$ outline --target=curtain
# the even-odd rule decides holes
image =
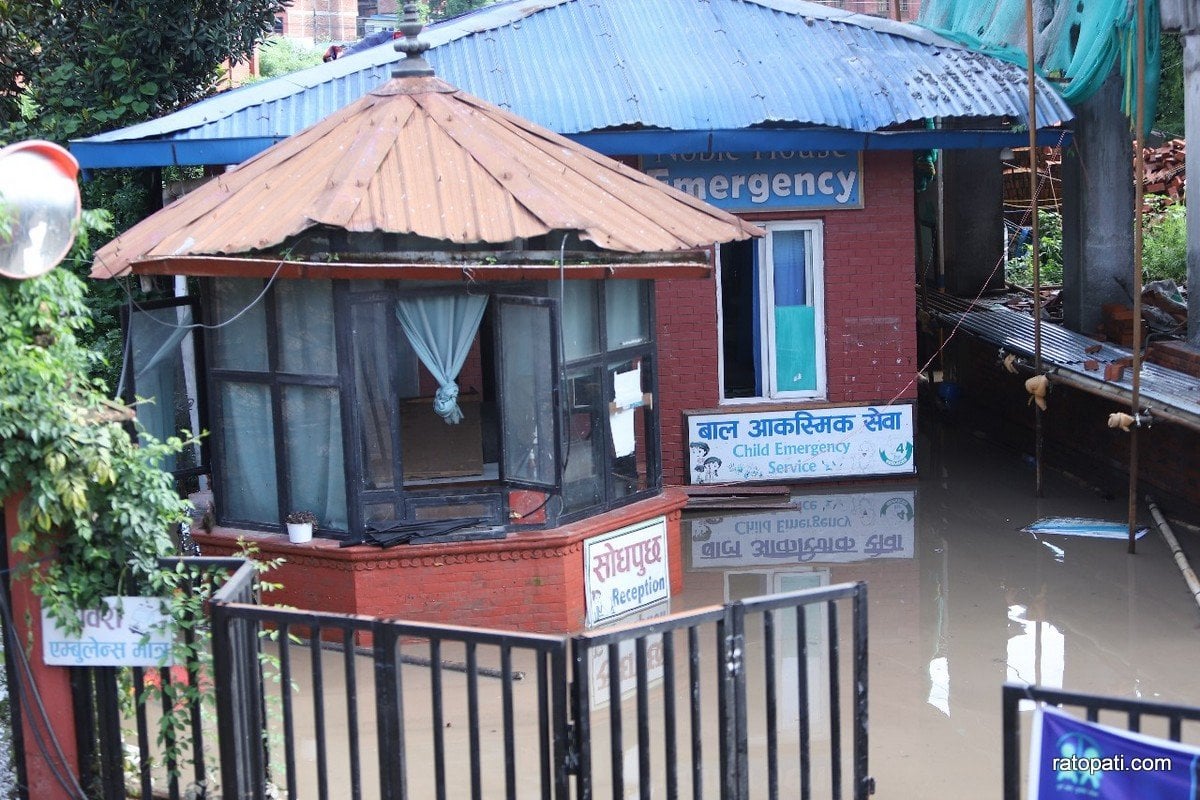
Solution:
[[[398,301],[396,313],[402,328],[421,361],[439,383],[433,406],[435,412],[449,424],[458,424],[463,418],[457,402],[458,390],[455,380],[461,369],[477,332],[487,301],[487,295],[456,295],[440,295],[403,298]]]

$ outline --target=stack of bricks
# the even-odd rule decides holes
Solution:
[[[1170,340],[1156,342],[1147,349],[1146,360],[1157,365],[1196,377],[1200,377],[1200,349],[1183,341]]]
[[[1133,347],[1133,311],[1129,306],[1118,304],[1103,304],[1102,309],[1102,320],[1099,333],[1104,340],[1126,347]],[[1144,341],[1147,333],[1144,321],[1142,327],[1142,341]]]

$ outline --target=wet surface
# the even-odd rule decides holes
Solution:
[[[1034,497],[1034,472],[1028,460],[957,429],[928,426],[917,442],[919,479],[911,484],[797,493],[805,508],[782,517],[779,512],[690,513],[684,518],[685,592],[672,600],[672,611],[803,586],[866,580],[869,594],[870,764],[880,798],[999,798],[1001,793],[1001,687],[1005,680],[1031,682],[1083,692],[1191,704],[1200,703],[1199,637],[1200,612],[1148,512],[1142,511],[1140,523],[1152,526],[1131,557],[1124,541],[1023,533],[1019,529],[1043,517],[1083,517],[1125,522],[1128,512],[1126,498],[1109,499],[1056,473],[1046,472],[1042,499]],[[794,539],[808,536],[809,549],[787,557],[766,540]],[[1170,520],[1185,549],[1197,534],[1187,521]],[[807,519],[805,530],[780,529]],[[912,513],[906,517],[905,499],[912,499]]]
[[[1035,498],[1033,466],[1020,456],[958,429],[926,426],[917,441],[919,478],[905,483],[831,487],[795,493],[796,511],[688,512],[683,522],[684,592],[636,615],[647,620],[765,594],[856,581],[868,583],[870,774],[876,778],[876,798],[964,798],[991,800],[1001,797],[1001,686],[1008,680],[1107,695],[1200,705],[1200,611],[1147,512],[1139,522],[1152,527],[1131,557],[1123,540],[1028,534],[1019,529],[1039,519],[1061,517],[1126,521],[1126,498],[1106,499],[1087,487],[1047,470],[1043,498]],[[544,772],[536,746],[540,689],[536,664],[519,652],[508,666],[496,648],[481,645],[474,656],[485,671],[473,684],[460,666],[472,656],[455,645],[431,652],[427,643],[406,638],[400,649],[410,657],[401,671],[406,780],[413,797],[433,797],[435,784],[445,781],[448,797],[469,797],[478,782],[485,797],[502,796],[506,777],[516,784],[519,796],[540,796]],[[374,676],[369,650],[356,655],[325,649],[315,658],[301,646],[282,681],[268,680],[268,725],[273,775],[281,787],[295,786],[295,797],[348,796],[356,775],[364,797],[376,797],[381,761],[375,738]],[[800,657],[797,617],[780,616],[778,638],[767,648],[762,626],[748,626],[744,644],[748,690],[749,758],[753,796],[765,796],[763,664],[776,664],[784,688],[806,662],[812,679],[806,704],[795,690],[782,689],[772,705],[780,721],[779,796],[798,797],[797,720],[807,707],[812,725],[813,797],[830,797],[831,715],[828,696],[813,687],[831,674],[825,612],[808,610],[807,655]],[[680,796],[692,797],[695,782],[703,783],[703,797],[718,797],[723,766],[718,762],[717,633],[710,627],[700,632],[697,654],[701,723],[688,720],[685,699],[679,699],[679,742],[700,741],[698,752],[663,753],[665,673],[674,673],[676,689],[687,686],[686,636],[676,636],[674,670],[660,660],[665,638],[649,637],[648,723],[653,797],[668,797],[660,774],[664,765],[677,765]],[[624,797],[639,797],[636,693],[625,662],[634,662],[631,642],[619,651],[618,707],[609,703],[607,662],[589,659],[589,723],[596,796],[610,797],[614,763],[624,764]],[[1163,508],[1181,542],[1200,558],[1198,531]],[[852,685],[848,625],[842,625],[841,686]],[[840,719],[844,737],[851,728],[849,690],[843,689]],[[479,697],[479,736],[472,736],[471,693]],[[1184,740],[1200,745],[1200,726],[1184,727]],[[614,721],[624,719],[625,735],[614,745]],[[285,718],[295,734],[285,743]],[[447,667],[435,676],[430,659]]]

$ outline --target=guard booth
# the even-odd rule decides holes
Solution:
[[[285,555],[278,601],[305,608],[488,625],[564,632],[662,600],[682,586],[678,521],[684,493],[662,490],[653,280],[709,276],[713,245],[760,234],[757,228],[436,79],[423,57],[414,10],[397,48],[407,54],[388,81],[358,101],[216,178],[116,238],[97,253],[93,276],[170,275],[199,279],[199,295],[136,310],[130,316],[129,392],[149,386],[159,402],[139,408],[139,422],[161,437],[186,427],[210,432],[177,468],[211,475],[211,493],[194,496],[204,518],[194,536],[207,554],[232,553],[245,536],[266,556]],[[317,516],[318,539],[297,546],[280,537],[286,517],[305,510]],[[189,381],[205,392],[192,418]],[[175,358],[191,337],[202,355]]]

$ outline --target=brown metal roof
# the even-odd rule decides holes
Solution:
[[[167,257],[248,253],[276,247],[305,230],[322,225],[351,231],[411,234],[457,244],[500,244],[570,230],[604,250],[636,254],[690,250],[762,233],[756,227],[432,77],[395,77],[358,101],[263,152],[142,221],[95,253],[94,278],[127,274],[139,262]]]

